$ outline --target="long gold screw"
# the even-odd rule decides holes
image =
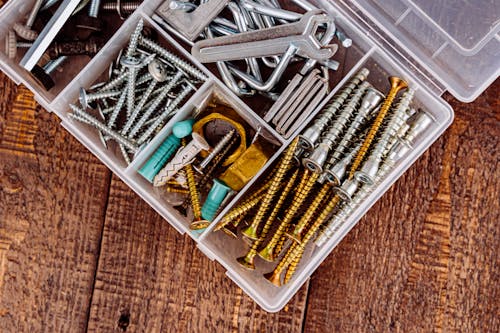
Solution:
[[[189,190],[187,189],[182,188],[178,188],[171,186],[166,186],[165,188],[166,192],[171,193],[177,193],[186,195],[189,194]]]
[[[330,192],[332,186],[330,182],[325,182],[311,204],[304,213],[301,218],[292,232],[288,234],[291,238],[300,243],[302,239],[302,235],[309,221],[313,218],[316,211],[327,196]]]
[[[281,286],[281,273],[295,260],[300,261],[300,253],[303,252],[306,245],[312,238],[316,232],[329,215],[340,201],[340,195],[335,195],[331,201],[326,205],[324,210],[320,214],[311,227],[306,233],[303,238],[302,243],[293,243],[292,245],[273,271],[264,275],[265,278],[272,283],[277,286]]]
[[[390,76],[389,79],[391,86],[390,90],[381,107],[379,112],[372,125],[352,165],[351,171],[349,175],[349,179],[352,179],[354,177],[354,173],[358,168],[369,149],[374,139],[376,134],[379,129],[395,98],[399,91],[408,87],[407,82],[400,78],[394,76]]]
[[[284,248],[287,240],[289,240],[289,237],[284,233],[282,233],[281,237],[274,248],[273,251],[274,256],[273,260],[280,255]]]
[[[298,186],[298,191],[294,197],[291,205],[287,211],[280,224],[278,228],[271,239],[268,243],[263,249],[259,251],[259,256],[265,260],[270,261],[274,261],[275,256],[274,249],[287,229],[294,216],[304,202],[319,176],[319,173],[314,173],[307,169],[306,169],[303,174],[301,181]]]
[[[284,279],[284,284],[288,283],[290,281],[294,274],[302,258],[305,249],[303,246],[302,249],[294,259],[293,259],[288,268],[286,271]]]
[[[264,240],[281,208],[286,199],[288,195],[291,191],[294,185],[298,175],[300,169],[296,169],[288,181],[279,198],[275,204],[270,214],[267,219],[261,232],[260,238],[254,241],[250,249],[246,255],[242,257],[237,258],[238,263],[239,263],[246,268],[251,269],[255,269],[255,265],[254,260],[257,254],[257,250]]]
[[[278,191],[283,178],[292,165],[293,157],[298,145],[299,140],[298,137],[293,140],[280,162],[278,169],[273,177],[272,182],[267,192],[260,205],[255,217],[249,227],[248,227],[241,232],[247,237],[254,239],[259,239],[257,230],[259,226],[270,206],[273,198]]]

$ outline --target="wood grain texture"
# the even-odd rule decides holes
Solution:
[[[456,119],[448,131],[419,159],[369,212],[325,261],[311,279],[305,325],[305,332],[496,332],[500,331],[499,308],[499,285],[500,269],[498,251],[500,244],[500,206],[499,137],[500,133],[499,82],[497,82],[472,104],[461,104],[447,96],[456,113]]]
[[[108,206],[89,324],[89,332],[213,332],[218,331],[231,332],[235,331],[252,332],[300,332],[304,313],[307,287],[305,285],[282,312],[275,314],[270,314],[263,311],[231,281],[225,276],[224,271],[218,264],[212,262],[196,249],[195,244],[187,235],[181,236],[128,188],[124,183],[113,177]]]
[[[61,127],[56,116],[49,114],[28,99],[16,96],[16,92],[27,93],[22,87],[18,88],[2,74],[0,74],[0,89],[4,96],[0,102],[0,332],[82,332],[86,327],[104,215],[110,172],[102,165]],[[22,105],[23,109],[12,109]]]

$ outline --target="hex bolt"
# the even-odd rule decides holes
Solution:
[[[394,100],[398,92],[408,87],[408,84],[404,80],[394,76],[391,76],[389,79],[391,86],[390,90],[385,99],[364,141],[360,150],[353,163],[349,177],[352,178],[362,162],[372,143],[386,115],[389,111]]]
[[[181,69],[192,76],[202,81],[206,81],[207,77],[202,71],[196,68],[192,65],[165,49],[160,45],[153,41],[143,36],[139,37],[139,45],[143,46],[149,49],[169,61],[172,65],[174,67]]]
[[[259,238],[257,230],[259,226],[263,220],[266,214],[270,207],[271,203],[273,199],[276,195],[279,189],[281,183],[286,173],[290,169],[293,160],[293,156],[298,145],[298,140],[296,137],[292,142],[281,159],[277,170],[274,175],[271,185],[266,194],[260,205],[256,214],[250,225],[245,229],[242,232],[245,236],[251,239],[255,239]]]
[[[25,25],[20,25],[22,24],[16,23],[13,27],[14,31],[22,38],[29,41],[35,41],[38,36],[38,32],[34,31],[32,27],[36,19],[38,13],[42,5],[44,0],[36,0],[28,17],[26,21]]]
[[[190,85],[186,85],[173,102],[165,108],[160,117],[152,124],[145,130],[141,137],[137,140],[139,145],[145,142],[153,133],[164,120],[168,117],[172,115],[172,113],[176,111],[179,105],[194,89],[194,87]]]
[[[310,126],[299,136],[300,140],[300,146],[309,151],[313,149],[322,132],[329,124],[335,115],[355,88],[369,76],[369,69],[363,68],[347,83],[340,93],[335,96],[333,100],[322,112],[319,117],[316,118],[311,126]]]
[[[88,16],[93,18],[97,18],[99,14],[101,4],[101,0],[91,0],[88,10]]]
[[[202,174],[203,174],[203,171],[207,166],[215,157],[229,142],[235,134],[237,130],[233,129],[227,133],[215,146],[208,156],[205,158],[203,160],[199,165],[194,167],[196,171]]]
[[[103,132],[112,138],[120,144],[124,146],[134,152],[138,149],[134,143],[128,139],[124,137],[101,122],[94,117],[88,114],[82,109],[74,105],[70,105],[70,109],[71,108],[75,114],[69,114],[69,117],[73,118],[73,119],[89,123],[91,125],[96,128],[100,131]]]
[[[37,65],[33,68],[31,72],[36,79],[44,86],[47,91],[54,87],[55,83],[51,77],[50,74],[58,68],[69,57],[65,56],[61,56],[56,59],[49,61],[43,68]]]
[[[283,205],[286,199],[294,186],[299,173],[299,169],[297,167],[288,180],[285,186],[278,199],[274,204],[274,206],[265,223],[263,227],[259,238],[254,241],[250,249],[246,255],[242,257],[237,258],[238,263],[244,267],[250,269],[255,269],[254,259],[258,252],[258,249],[265,239],[271,227],[276,220],[277,216]]]
[[[346,106],[342,108],[341,112],[338,116],[336,120],[323,135],[319,144],[310,155],[309,157],[303,159],[303,165],[310,170],[317,173],[323,172],[323,166],[333,145],[337,140],[341,134],[345,132],[349,121],[352,115],[356,112],[358,105],[366,91],[371,85],[365,80],[356,89]]]
[[[385,127],[380,134],[371,151],[367,159],[363,163],[360,169],[354,173],[357,180],[371,186],[374,182],[381,162],[384,156],[385,151],[389,145],[391,139],[396,136],[398,131],[405,122],[406,111],[409,107],[414,95],[414,89],[408,89],[402,96],[389,118]]]
[[[352,121],[339,144],[338,144],[332,155],[331,153],[325,165],[325,170],[328,170],[333,165],[337,164],[347,150],[349,145],[353,142],[356,136],[358,136],[360,130],[373,114],[373,112],[383,99],[384,97],[382,93],[373,88],[368,88],[362,100],[355,117]]]

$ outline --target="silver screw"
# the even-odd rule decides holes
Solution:
[[[323,170],[323,166],[334,143],[344,131],[352,115],[356,110],[359,103],[363,95],[370,85],[369,83],[365,81],[357,88],[347,104],[339,115],[334,123],[333,123],[322,137],[321,141],[308,158],[303,159],[303,165],[311,171],[321,173]]]
[[[112,90],[105,91],[91,94],[88,94],[85,89],[81,88],[80,87],[80,92],[79,99],[80,103],[83,108],[87,108],[89,104],[90,103],[94,101],[99,100],[106,99],[111,97],[115,97],[121,94],[121,92],[120,91]]]
[[[369,74],[369,69],[363,68],[350,80],[340,93],[335,96],[333,100],[322,112],[319,117],[314,120],[313,124],[304,131],[304,133],[299,136],[299,143],[301,147],[307,150],[312,150],[324,129],[326,128],[336,113],[342,106],[352,92],[360,83],[366,79]]]
[[[191,84],[187,84],[172,103],[167,107],[166,107],[159,118],[152,124],[149,127],[144,133],[137,141],[139,145],[147,141],[150,136],[161,123],[175,112],[178,106],[184,99],[190,93],[195,89]]]
[[[194,166],[195,170],[202,174],[203,174],[203,171],[208,165],[217,155],[228,143],[236,132],[233,128],[232,130],[227,133],[215,146],[208,156],[201,162],[199,166]]]
[[[143,36],[140,36],[139,41],[139,45],[143,46],[147,48],[156,53],[167,60],[171,63],[173,67],[176,67],[181,69],[187,73],[200,80],[204,81],[208,78],[203,72],[170,52],[155,42]]]
[[[88,16],[93,18],[97,18],[99,13],[101,2],[101,0],[91,0],[88,11]]]
[[[44,71],[48,74],[50,74],[60,66],[61,66],[64,61],[69,57],[67,56],[61,56],[57,58],[46,63],[43,67]]]

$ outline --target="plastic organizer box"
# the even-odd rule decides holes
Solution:
[[[230,91],[212,71],[190,56],[189,46],[183,46],[151,18],[163,0],[146,0],[126,21],[116,21],[116,29],[102,49],[93,58],[81,57],[54,74],[55,87],[48,92],[19,65],[21,54],[12,60],[6,56],[4,46],[0,46],[0,68],[15,82],[27,86],[34,94],[37,101],[47,110],[56,114],[61,120],[61,125],[74,136],[182,234],[188,232],[202,252],[225,267],[228,276],[263,308],[270,312],[280,311],[291,298],[347,233],[367,211],[414,161],[443,133],[453,120],[453,110],[440,96],[446,89],[462,101],[472,101],[498,77],[500,66],[500,8],[491,1],[461,1],[405,0],[311,1],[335,18],[335,22],[353,41],[353,45],[344,51],[342,70],[331,75],[335,85],[323,103],[313,111],[291,138],[284,138],[262,119],[262,114]],[[389,91],[388,76],[395,75],[405,79],[416,90],[413,105],[430,113],[436,121],[418,139],[413,150],[401,160],[348,218],[339,232],[320,247],[308,246],[294,277],[288,284],[278,288],[264,279],[262,274],[272,271],[274,264],[259,261],[257,269],[250,271],[241,267],[235,259],[248,251],[240,240],[230,238],[221,232],[212,232],[219,219],[256,183],[261,183],[266,174],[296,135],[300,133],[344,83],[364,66],[370,70],[369,82],[383,93]],[[232,199],[209,227],[201,232],[194,232],[189,229],[189,221],[169,205],[147,180],[138,174],[139,169],[170,133],[175,122],[186,117],[195,108],[203,108],[212,97],[218,98],[231,106],[247,124],[255,130],[260,127],[260,135],[274,148],[274,155],[251,181]],[[127,45],[131,34],[140,19],[158,33],[160,41],[175,53],[195,64],[207,75],[208,79],[185,103],[179,111],[128,166],[119,154],[102,146],[96,130],[69,118],[69,105],[78,101],[80,87],[87,89],[101,79],[105,79],[109,64],[116,59],[118,52]],[[0,39],[4,42],[8,32],[16,22],[22,21],[32,7],[34,0],[11,0],[0,10]]]

